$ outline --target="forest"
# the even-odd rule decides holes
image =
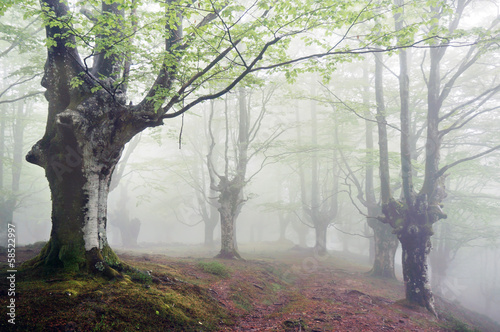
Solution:
[[[500,4],[490,0],[360,0],[4,0],[0,5],[0,227],[2,331],[500,331],[500,133]]]

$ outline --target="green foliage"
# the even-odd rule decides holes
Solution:
[[[204,272],[208,273],[225,278],[229,277],[230,276],[230,272],[229,268],[224,265],[223,263],[216,261],[212,261],[210,262],[200,262],[198,263],[198,267],[202,269]]]

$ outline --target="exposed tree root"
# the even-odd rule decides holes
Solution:
[[[222,251],[217,255],[216,254],[215,258],[222,259],[233,259],[244,260],[236,250],[230,251],[224,251],[220,250]]]

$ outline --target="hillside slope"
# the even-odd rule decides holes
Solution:
[[[16,325],[8,324],[6,319],[0,320],[0,331],[237,331],[494,331],[500,331],[500,326],[483,316],[442,300],[437,300],[439,320],[420,308],[413,308],[405,304],[402,283],[367,277],[365,273],[366,267],[353,264],[333,252],[327,257],[317,257],[309,250],[285,250],[264,254],[247,254],[245,261],[224,261],[201,257],[208,252],[186,253],[190,258],[171,257],[149,248],[147,250],[119,252],[121,259],[139,270],[129,273],[123,281],[108,281],[81,275],[49,275],[40,280],[20,272],[16,281]],[[37,247],[26,247],[18,251],[18,259],[26,259],[36,254]],[[6,309],[7,302],[5,276],[2,275],[0,306]]]

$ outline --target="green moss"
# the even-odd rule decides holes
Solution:
[[[19,304],[16,314],[23,319],[16,320],[16,331],[46,331],[48,326],[54,330],[65,330],[68,323],[73,322],[78,331],[217,331],[219,322],[226,320],[228,316],[207,293],[208,292],[187,283],[176,283],[173,288],[160,284],[152,284],[146,290],[143,284],[118,281],[88,275],[62,273],[48,276],[46,280],[41,280],[39,275],[32,276],[25,274],[17,282]],[[0,331],[9,331],[7,320],[1,320]],[[0,306],[7,305],[8,297],[0,297]],[[0,273],[0,277],[4,280],[5,274]]]
[[[72,244],[67,244],[69,245],[64,245],[60,248],[58,257],[60,261],[64,264],[64,268],[68,271],[76,272],[80,270],[81,264],[85,262],[85,253],[82,247],[77,244],[76,245]]]
[[[230,276],[230,272],[229,270],[224,264],[217,261],[212,261],[210,262],[200,262],[198,263],[198,267],[202,269],[205,272],[225,278],[229,277]]]
[[[129,271],[127,274],[127,275],[132,281],[147,285],[151,284],[152,282],[152,277],[147,273],[137,270],[133,271]]]
[[[106,264],[113,268],[121,268],[121,264],[119,259],[117,255],[114,252],[109,245],[105,245],[103,249],[102,250],[102,255]]]

